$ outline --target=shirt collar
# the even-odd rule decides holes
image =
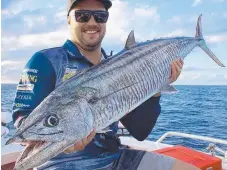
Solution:
[[[68,40],[67,40],[63,46],[63,47],[69,55],[71,57],[69,58],[76,59],[83,59],[87,60],[81,53],[77,47],[76,48],[76,44],[75,46],[72,41]],[[104,50],[102,49],[101,48],[102,56],[103,57],[106,59],[107,59],[107,56]]]

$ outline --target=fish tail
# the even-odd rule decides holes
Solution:
[[[203,37],[202,31],[201,20],[202,14],[201,14],[198,19],[196,28],[196,32],[195,37],[199,42],[199,47],[211,58],[220,66],[223,67],[225,67],[219,60],[215,55],[208,47]]]

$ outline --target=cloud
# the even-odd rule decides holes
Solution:
[[[225,77],[223,78],[227,79],[227,74],[223,76]]]
[[[135,17],[141,17],[150,19],[156,21],[154,22],[159,22],[160,18],[159,13],[158,15],[157,8],[155,7],[146,7],[144,8],[136,8],[134,9],[134,13]]]
[[[197,72],[199,71],[191,72],[184,72],[184,69],[183,71],[177,80],[174,84],[183,85],[227,85],[227,75],[225,74],[217,73],[215,74],[211,72]]]
[[[152,6],[145,6],[133,8],[130,4],[129,2],[125,1],[115,0],[117,1],[113,1],[113,6],[110,10],[110,17],[107,24],[107,34],[105,38],[104,44],[110,44],[111,41],[111,46],[113,45],[112,43],[113,41],[115,45],[119,45],[125,42],[131,30],[135,30],[135,34],[137,42],[138,41],[143,41],[148,39],[155,36],[154,35],[150,30],[152,30],[152,27],[156,25],[160,20],[160,16],[156,7]],[[148,33],[143,29],[145,28],[150,28],[146,30],[150,33]]]
[[[3,9],[1,12],[2,16],[9,16],[10,14],[10,13],[7,9]]]
[[[66,20],[67,12],[66,10],[63,10],[55,14],[55,19],[58,21]]]
[[[113,6],[110,10],[110,15],[109,19],[107,23],[107,33],[105,38],[106,42],[109,42],[110,40],[114,40],[115,43],[120,44],[125,40],[129,32],[127,31],[130,26],[130,20],[132,20],[129,7],[128,8],[129,4],[127,2],[123,2],[118,0],[117,1],[113,1]]]
[[[18,83],[18,82],[20,78],[21,72],[24,67],[25,63],[25,61],[18,61],[6,60],[1,62],[1,82],[4,83]]]
[[[184,73],[181,73],[179,77],[178,76],[178,80],[184,80],[186,77]]]
[[[219,43],[227,41],[227,33],[226,35],[224,34],[222,35],[215,35],[205,36],[206,41],[210,43]]]
[[[25,16],[24,15],[23,19],[25,23],[26,23],[29,28],[32,28],[33,26],[37,26],[37,24],[42,24],[46,23],[46,18],[43,16],[27,16],[29,15]]]
[[[16,65],[21,64],[21,62],[9,60],[4,60],[6,61],[2,61],[1,64],[2,68],[4,66],[12,66]]]
[[[180,36],[184,36],[186,34],[186,30],[181,28],[176,30],[175,30],[169,33],[163,35],[163,37],[169,37]]]
[[[175,16],[167,20],[167,22],[172,23],[178,24],[181,23],[181,17],[179,16]]]
[[[191,80],[195,80],[201,77],[201,74],[195,74],[197,75],[193,75],[191,78]]]
[[[68,30],[66,29],[59,29],[59,30],[51,32],[46,33],[34,34],[30,34],[18,36],[10,36],[12,37],[7,36],[3,36],[2,39],[2,49],[5,50],[9,50],[9,51],[21,49],[25,48],[36,47],[45,47],[45,48],[62,45],[67,38],[69,37],[68,34]],[[12,44],[15,44],[13,47]]]
[[[185,66],[183,69],[183,71],[203,71],[208,69],[206,69],[197,67],[189,66]]]
[[[197,5],[202,3],[202,0],[194,0],[193,4],[192,5],[193,7],[197,6]]]

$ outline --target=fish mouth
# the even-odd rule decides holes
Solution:
[[[26,140],[27,144],[23,152],[18,158],[15,165],[14,170],[22,170],[37,167],[41,165],[55,156],[62,152],[69,147],[74,144],[74,141],[65,141],[65,140],[58,142],[60,141],[41,141],[35,140],[37,141],[31,140]]]
[[[18,165],[23,163],[24,162],[29,162],[30,158],[31,159],[40,152],[46,149],[51,145],[53,144],[53,142],[41,141],[29,141],[21,155],[19,156],[16,162],[17,165],[18,163]]]

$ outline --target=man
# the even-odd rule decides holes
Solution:
[[[101,43],[106,31],[106,24],[109,15],[108,10],[112,5],[111,1],[107,0],[69,0],[68,11],[68,22],[71,32],[71,40],[67,40],[65,44],[61,47],[43,50],[34,54],[25,67],[22,77],[17,89],[17,93],[13,110],[13,119],[17,128],[21,123],[44,98],[65,80],[71,77],[78,71],[97,64],[108,57],[105,52],[101,47]],[[51,160],[42,165],[37,169],[65,169],[69,170],[94,169],[115,169],[119,170],[126,169],[138,169],[143,170],[147,169],[162,170],[193,170],[197,168],[171,158],[143,151],[135,150],[120,145],[120,141],[116,135],[118,122],[116,122],[110,125],[111,132],[100,134],[95,134],[95,129],[90,135],[66,150],[64,153],[60,154]],[[160,112],[160,107],[159,102],[161,93],[157,93],[143,104],[121,119],[122,124],[126,127],[132,136],[139,140],[143,140],[148,136],[155,124]],[[172,65],[172,75],[170,79],[171,82],[175,81],[179,75],[183,65],[183,61],[175,61]]]

